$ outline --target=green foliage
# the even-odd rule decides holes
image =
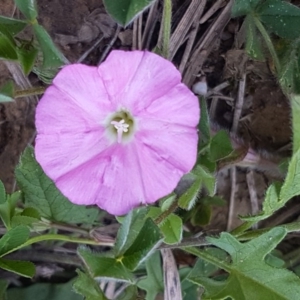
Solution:
[[[27,227],[23,226],[18,226],[14,228],[13,228],[5,233],[1,238],[0,241],[0,257],[2,257],[7,254],[14,251],[16,248],[23,244],[28,240],[29,236],[29,230]]]
[[[51,83],[52,79],[57,73],[59,67],[60,67],[68,62],[66,58],[63,55],[56,47],[53,43],[51,38],[44,28],[38,24],[34,24],[33,29],[41,50],[43,54],[43,60],[42,65],[36,67],[34,70],[37,74],[43,81],[47,83]]]
[[[104,295],[100,288],[98,283],[92,278],[87,274],[82,272],[79,270],[77,270],[78,276],[75,281],[73,285],[73,289],[79,294],[85,297],[85,300],[103,300],[107,299]]]
[[[209,115],[208,113],[206,101],[204,97],[199,97],[200,105],[200,119],[198,127],[200,135],[199,142],[199,146],[202,148],[210,139],[210,132]]]
[[[117,0],[104,0],[104,4],[107,11],[110,16],[118,23],[122,26],[125,27],[130,24],[135,17],[149,7],[154,1],[155,0],[125,0],[121,1]]]
[[[122,217],[122,224],[118,232],[115,244],[114,251],[115,256],[122,256],[125,252],[132,244],[138,235],[140,230],[145,222],[147,213],[148,213],[148,209],[146,208],[139,208],[129,212],[123,219]]]
[[[164,291],[164,282],[160,256],[159,252],[155,252],[147,261],[146,263],[147,277],[142,279],[138,281],[137,286],[142,289],[146,291],[146,300],[155,300],[157,294]]]
[[[1,59],[12,60],[17,60],[18,58],[16,51],[16,45],[12,35],[11,34],[5,26],[0,24],[0,57]]]
[[[34,265],[30,262],[24,261],[12,260],[8,259],[0,258],[0,268],[1,268],[7,271],[12,272],[21,276],[31,278],[33,277],[35,273],[35,269]]]
[[[14,100],[14,85],[12,81],[8,81],[7,83],[3,85],[0,89],[0,103],[7,102],[13,102]]]
[[[1,237],[0,242],[0,268],[1,268],[7,271],[13,272],[19,275],[26,277],[33,277],[35,273],[35,269],[34,265],[30,262],[11,260],[2,257],[12,252],[17,248],[25,243],[29,238],[29,229],[24,226],[18,226],[8,231]]]
[[[5,280],[0,279],[0,299],[5,299],[5,293],[8,286],[8,282]]]
[[[106,256],[102,254],[94,253],[88,249],[84,248],[78,248],[78,254],[86,266],[88,270],[90,275],[94,278],[98,278],[109,279],[124,282],[133,283],[134,279],[132,274],[121,262],[121,260],[116,260],[115,258]]]
[[[4,185],[2,181],[0,179],[0,205],[5,203],[6,201],[6,194]]]
[[[147,258],[161,241],[161,237],[159,228],[155,224],[149,217],[145,222],[134,242],[132,244],[124,253],[121,257],[118,257],[127,268],[132,271],[136,269],[140,263],[147,259]]]
[[[27,20],[33,23],[34,22],[36,22],[37,14],[37,10],[36,1],[34,0],[14,0],[15,3],[19,10],[23,13]]]
[[[34,299],[39,300],[84,300],[82,296],[77,294],[73,290],[72,292],[72,287],[73,281],[69,281],[69,282],[61,284],[37,283],[24,288],[12,288],[7,291],[7,300],[14,300],[19,299],[26,300],[30,300]]]
[[[72,204],[69,200],[62,195],[55,185],[45,174],[40,166],[35,159],[33,149],[28,147],[22,155],[20,162],[15,171],[17,182],[23,192],[25,200],[25,205],[28,207],[33,207],[38,211],[41,216],[51,220],[68,223],[88,223],[93,224],[99,215],[99,209],[93,208],[89,208]]]
[[[288,94],[300,94],[300,39],[292,40],[294,41],[281,40],[277,46],[279,59],[281,64],[281,69],[278,75],[278,79],[284,91]],[[297,102],[297,96],[293,95],[291,99],[292,103],[293,101]],[[295,106],[296,111],[299,112]]]
[[[43,57],[42,63],[37,65],[34,69],[40,79],[47,83],[51,83],[52,79],[57,74],[58,68],[69,62],[63,55],[56,47],[52,41],[49,35],[42,26],[38,24],[37,19],[38,14],[37,9],[36,0],[15,0],[15,4],[25,17],[27,21],[32,27],[35,36],[37,40],[39,49],[42,53]],[[15,50],[17,57],[14,59],[19,59],[25,73],[28,74],[31,70],[37,57],[38,49],[36,49],[29,43],[23,42],[19,48],[20,49]]]
[[[233,150],[230,139],[228,133],[224,130],[219,130],[212,138],[210,144],[210,160],[215,161],[217,161],[229,155]]]
[[[27,25],[27,22],[24,21],[6,17],[4,16],[0,16],[0,23],[3,27],[7,28],[6,29],[10,34],[14,36],[15,35],[22,31]]]
[[[286,269],[278,268],[274,268],[265,262],[265,257],[280,243],[287,233],[285,229],[281,227],[277,227],[272,229],[268,232],[248,242],[242,244],[228,233],[222,233],[219,239],[213,238],[208,238],[208,241],[230,254],[232,262],[228,263],[218,259],[215,256],[209,255],[203,251],[189,247],[188,251],[217,266],[225,270],[229,275],[227,279],[222,281],[218,281],[201,276],[202,275],[189,278],[192,282],[196,283],[205,288],[205,293],[203,299],[225,299],[229,297],[240,300],[253,299],[259,295],[260,299],[298,299],[300,296],[300,279],[294,274]]]
[[[178,216],[173,213],[169,215],[159,224],[158,225],[164,237],[164,238],[163,242],[167,244],[174,244],[179,243],[182,238],[182,219]],[[161,214],[162,214],[162,209],[157,207],[150,207],[150,209],[148,215],[150,217],[154,220]]]
[[[261,37],[253,19],[254,17],[251,15],[249,15],[245,18],[244,23],[245,29],[247,32],[245,49],[249,56],[254,59],[257,60],[263,61],[265,59],[265,55],[264,53],[262,37]]]
[[[6,201],[2,204],[0,204],[0,216],[3,222],[3,223],[7,229],[10,229],[12,226],[11,221],[12,223],[12,218],[14,217],[15,213],[16,204],[20,198],[21,193],[18,191],[10,195],[6,195]]]
[[[277,35],[283,38],[294,39],[300,37],[300,26],[299,28],[300,20],[300,9],[296,6],[289,3],[285,1],[279,0],[267,0],[262,3],[258,8],[257,12],[261,21],[273,32]]]

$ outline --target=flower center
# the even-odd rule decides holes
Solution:
[[[122,139],[123,132],[128,132],[128,130],[129,124],[125,123],[126,122],[122,119],[119,121],[111,121],[111,123],[117,130],[117,139],[118,143],[121,143]]]
[[[130,141],[133,136],[135,131],[136,131],[136,124],[135,119],[130,113],[130,112],[124,109],[120,109],[122,110],[116,112],[109,116],[106,122],[107,126],[107,133],[109,136],[113,141],[117,141],[117,143],[122,143]]]

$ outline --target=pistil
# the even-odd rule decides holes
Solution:
[[[111,121],[111,124],[114,126],[117,131],[117,142],[120,143],[121,143],[123,134],[123,132],[128,132],[129,124],[125,123],[125,121],[126,120],[122,119],[119,121]]]

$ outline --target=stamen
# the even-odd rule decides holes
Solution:
[[[111,123],[117,130],[117,139],[118,143],[121,143],[122,139],[123,132],[128,132],[128,130],[129,124],[125,123],[126,122],[122,119],[119,121],[112,121]]]

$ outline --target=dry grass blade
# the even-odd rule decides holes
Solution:
[[[175,260],[171,249],[164,249],[160,251],[162,256],[163,261],[164,281],[165,290],[164,293],[164,299],[167,300],[181,300],[182,298],[180,279],[178,271]]]
[[[149,12],[145,27],[143,34],[142,41],[142,49],[148,49],[150,44],[151,39],[153,34],[156,23],[160,16],[160,14],[158,10],[158,1],[155,1],[151,7]]]
[[[204,9],[206,2],[206,0],[202,0],[200,4],[198,0],[192,0],[192,1],[179,23],[171,37],[170,41],[169,50],[169,59],[172,60],[178,49],[182,44],[185,39],[187,34],[194,22],[194,20],[198,19],[201,15]]]
[[[207,58],[209,54],[213,48],[215,43],[226,25],[229,21],[231,17],[231,8],[233,4],[233,0],[230,0],[213,24],[208,29],[203,38],[197,43],[185,70],[183,77],[183,81],[186,85],[190,87],[193,83],[194,79],[194,76],[198,74],[201,69],[203,64]]]
[[[199,6],[200,9],[199,9],[196,11],[194,21],[192,25],[191,30],[188,37],[188,41],[186,46],[184,52],[180,65],[179,69],[182,74],[188,61],[190,57],[190,56],[196,37],[199,27],[199,20],[203,12],[203,10],[206,4],[206,0],[203,0]]]

